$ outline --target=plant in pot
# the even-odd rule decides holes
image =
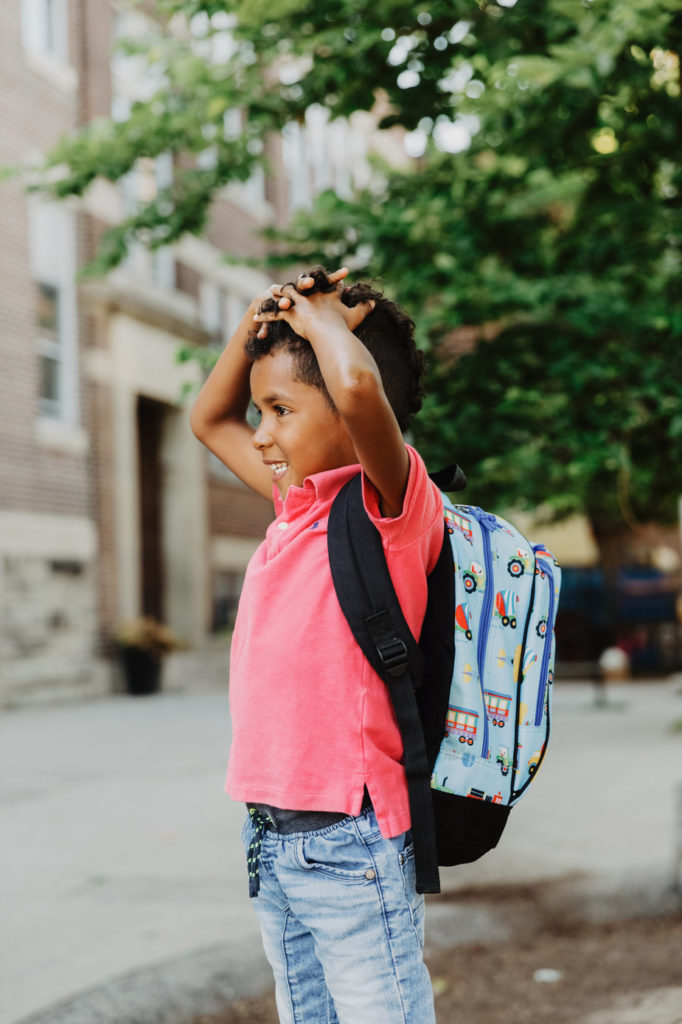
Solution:
[[[125,682],[126,692],[132,695],[145,695],[157,692],[161,689],[161,681],[164,655],[180,647],[179,639],[167,626],[150,616],[143,616],[121,623],[116,631],[114,639]]]

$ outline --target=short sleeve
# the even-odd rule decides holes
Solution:
[[[409,545],[420,539],[428,539],[429,533],[434,535],[434,545],[437,545],[434,561],[442,541],[442,521],[443,507],[440,492],[429,476],[424,462],[415,449],[407,445],[410,464],[406,491],[401,515],[393,518],[386,518],[381,515],[378,494],[371,482],[362,473],[363,502],[369,517],[379,531],[386,547],[397,548]]]

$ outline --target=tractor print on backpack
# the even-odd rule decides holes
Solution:
[[[507,570],[510,576],[516,579],[523,575],[524,573],[533,571],[535,563],[535,559],[527,549],[518,546],[507,564]]]
[[[513,759],[509,753],[507,746],[500,746],[496,759],[496,763],[500,765],[500,769],[503,776],[507,776],[510,770],[513,766]]]
[[[472,593],[476,591],[482,591],[485,589],[486,577],[484,567],[479,563],[473,560],[466,567],[461,570],[462,581],[464,588],[467,593]]]

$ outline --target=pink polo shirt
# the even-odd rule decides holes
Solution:
[[[330,507],[341,486],[361,468],[353,465],[307,477],[302,487],[290,487],[284,502],[275,494],[276,518],[248,565],[231,650],[230,701],[233,729],[226,788],[233,799],[295,810],[320,810],[359,815],[366,785],[383,835],[391,838],[411,827],[401,739],[386,686],[366,660],[351,633],[335,596],[327,552],[327,526]],[[409,448],[410,470],[402,515],[395,518],[381,518],[376,490],[363,478],[364,506],[382,535],[388,566],[406,619],[414,635],[419,636],[426,605],[426,576],[437,560],[443,535],[441,498],[416,450]]]

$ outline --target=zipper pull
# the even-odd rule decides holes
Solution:
[[[494,515],[477,507],[471,507],[471,511],[481,526],[486,528],[490,532],[494,532],[502,528],[500,523]]]

